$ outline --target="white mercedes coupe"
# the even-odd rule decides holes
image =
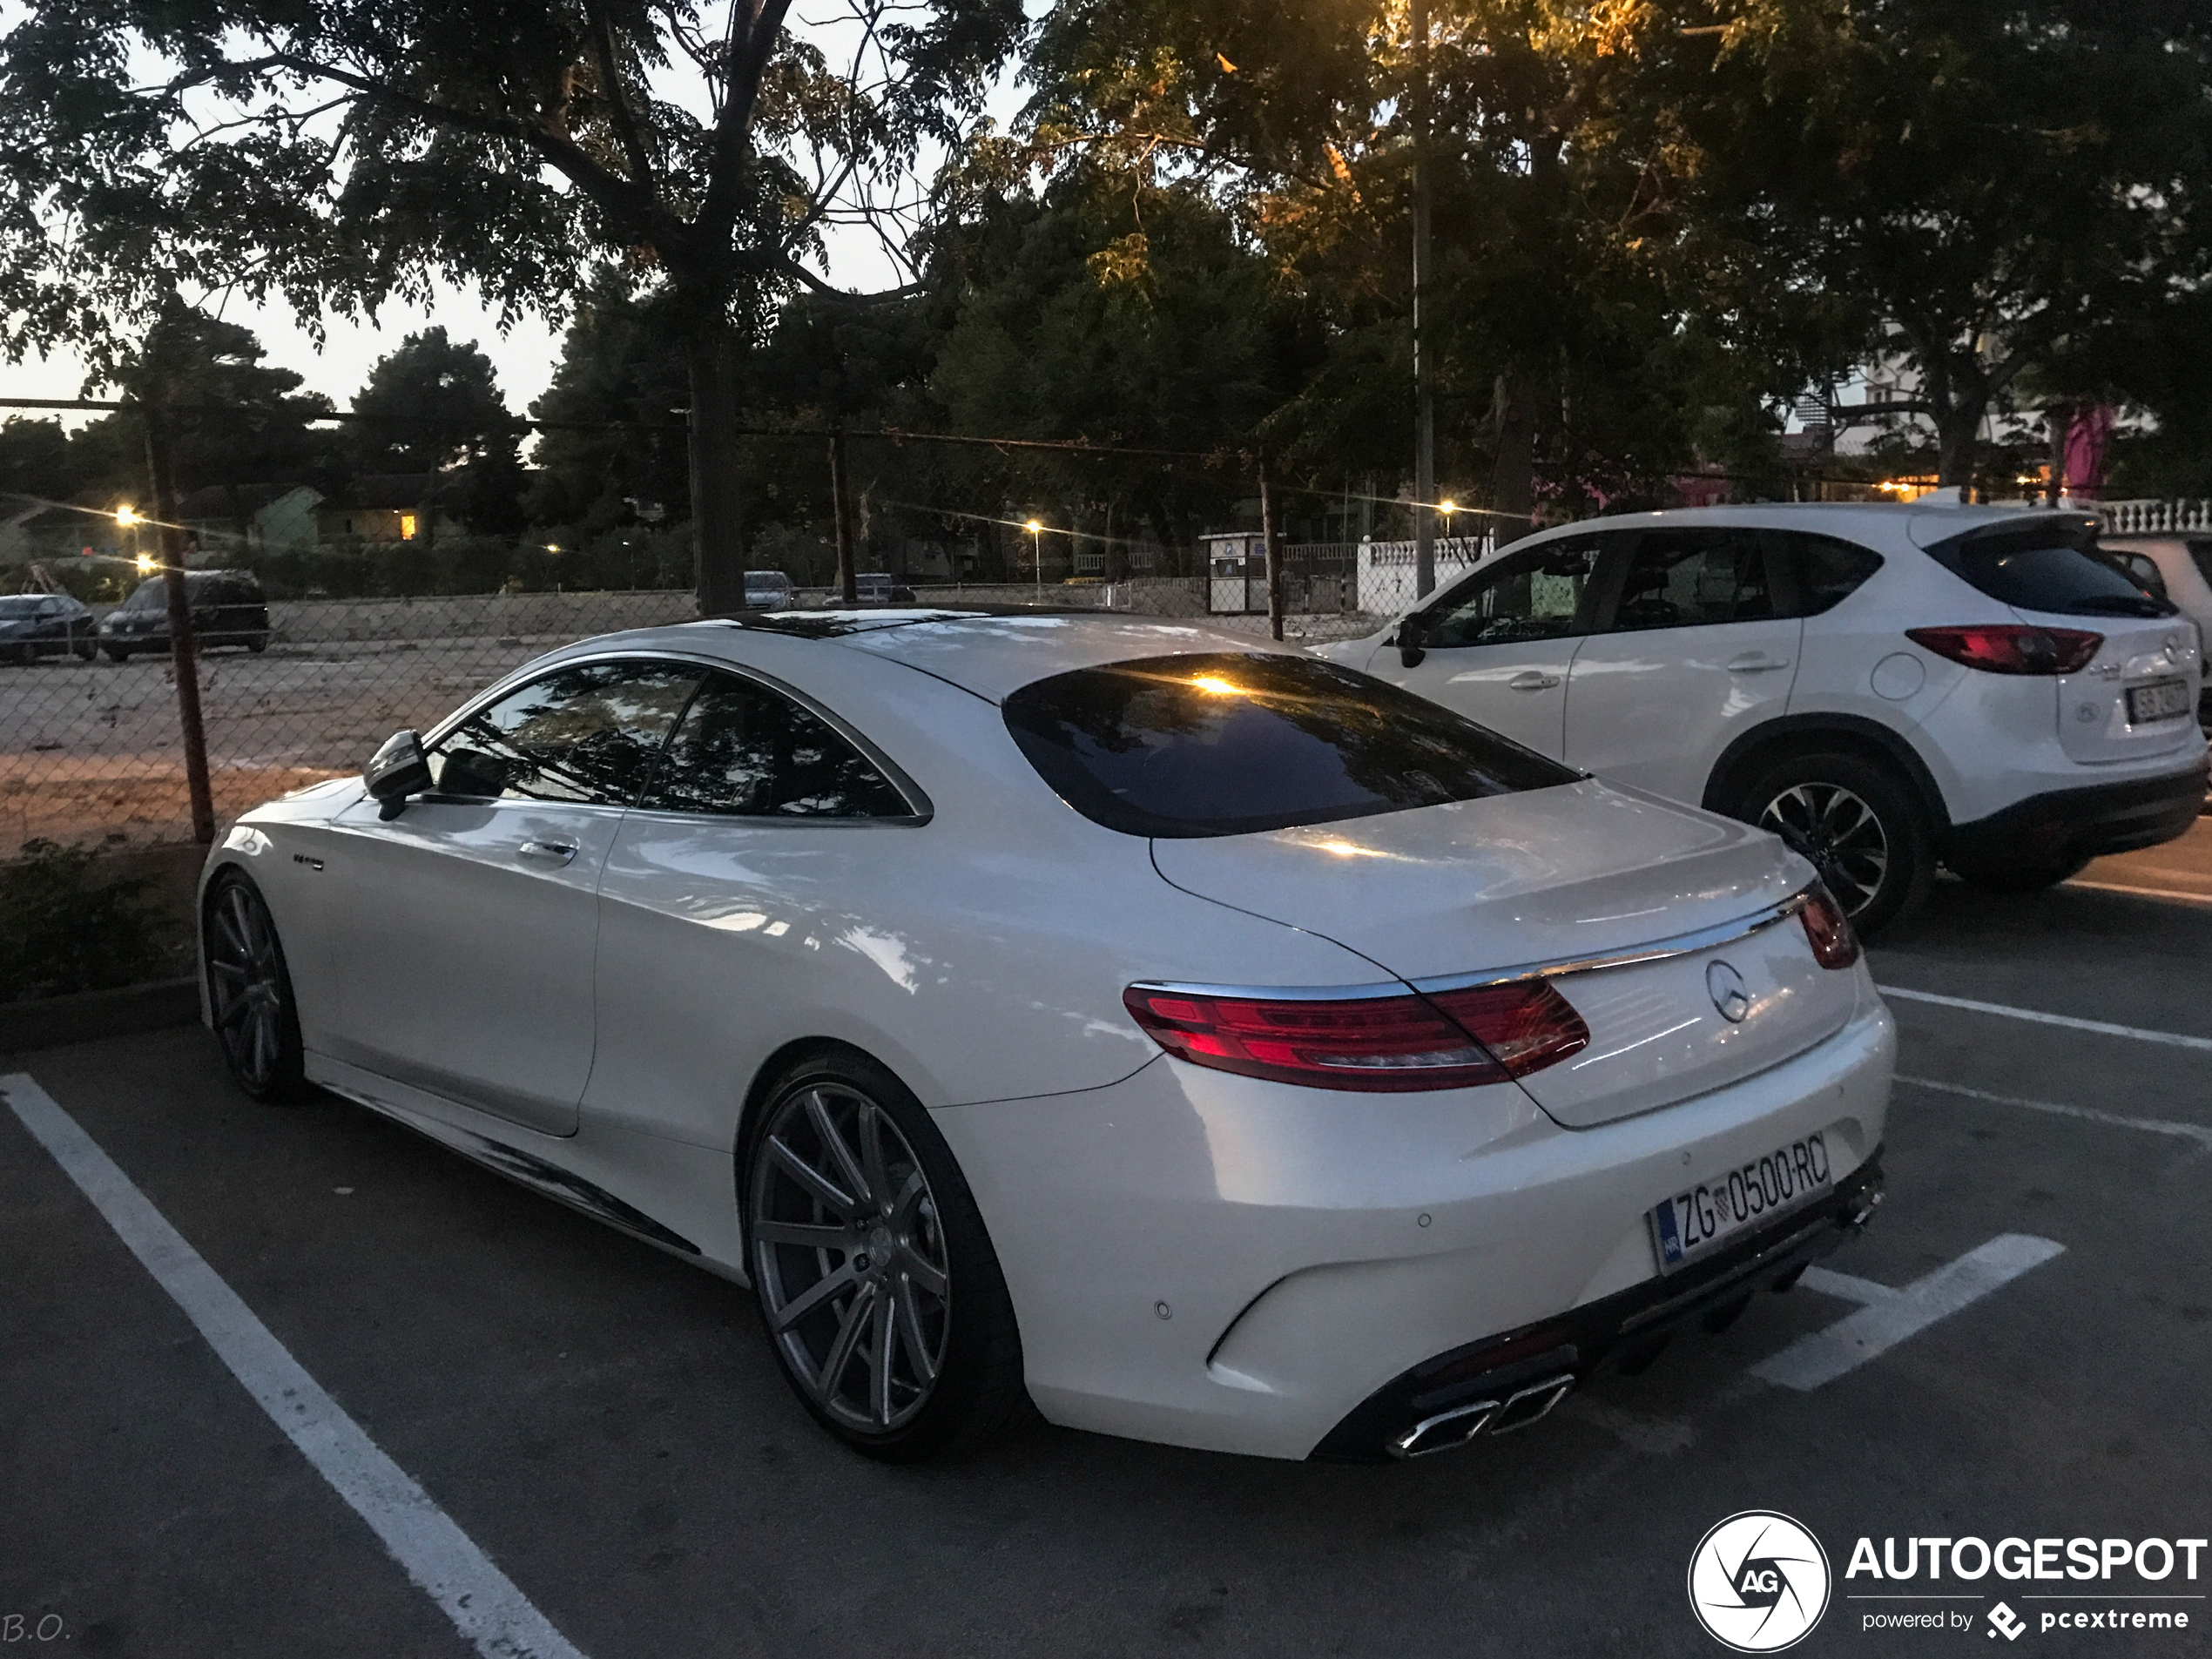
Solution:
[[[1362,672],[1195,625],[1035,611],[780,612],[621,634],[567,646],[519,670],[425,735],[397,733],[359,779],[322,784],[246,813],[212,853],[202,882],[205,1014],[240,1086],[267,1101],[322,1087],[752,1290],[779,1366],[815,1420],[861,1453],[901,1461],[981,1441],[1029,1402],[1051,1422],[1186,1446],[1286,1458],[1418,1456],[1534,1421],[1601,1363],[1635,1369],[1687,1320],[1716,1329],[1864,1224],[1876,1204],[1895,1035],[1845,919],[1804,861],[1768,833],[1581,774]]]

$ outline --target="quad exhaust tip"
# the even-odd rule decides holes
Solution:
[[[1422,1420],[1389,1442],[1393,1455],[1403,1459],[1428,1455],[1459,1447],[1486,1433],[1494,1436],[1523,1428],[1547,1415],[1572,1388],[1576,1378],[1568,1372],[1525,1387],[1501,1399],[1486,1399],[1466,1404]]]

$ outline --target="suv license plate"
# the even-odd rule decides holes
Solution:
[[[1823,1135],[1816,1132],[1729,1172],[1724,1177],[1664,1199],[1648,1214],[1661,1272],[1670,1272],[1705,1255],[1736,1233],[1779,1213],[1799,1207],[1832,1188],[1832,1172]]]
[[[2186,715],[2193,711],[2192,690],[2185,679],[2161,680],[2129,689],[2127,693],[2128,725],[2135,725]]]

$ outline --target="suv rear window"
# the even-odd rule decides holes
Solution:
[[[2185,543],[2191,558],[2208,585],[2212,585],[2212,538],[2190,538]]]
[[[1580,774],[1413,694],[1330,663],[1290,657],[1229,652],[1146,658],[1069,672],[1024,686],[1007,699],[1002,712],[1016,744],[1049,785],[1079,813],[1106,827],[1133,835],[1181,839],[1252,833],[1339,820],[1574,782]]]
[[[2175,614],[2172,604],[2149,597],[2100,550],[2094,520],[2046,517],[2017,526],[2003,525],[1968,532],[1930,546],[1929,555],[1987,597],[2024,610],[2065,615],[2161,617]]]

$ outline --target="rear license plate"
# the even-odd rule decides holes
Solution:
[[[2182,716],[2193,711],[2191,686],[2183,679],[2168,679],[2131,688],[2127,692],[2128,725],[2139,725]]]
[[[1816,1132],[1729,1172],[1724,1177],[1664,1199],[1648,1214],[1661,1272],[1670,1272],[1705,1255],[1737,1232],[1804,1204],[1832,1189],[1832,1172],[1823,1135]]]

